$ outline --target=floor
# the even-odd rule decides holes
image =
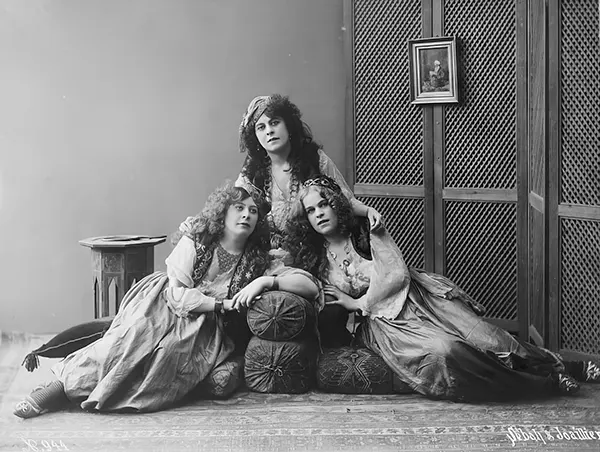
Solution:
[[[299,395],[260,394],[244,392],[224,401],[202,401],[157,413],[139,415],[85,413],[76,407],[67,411],[47,414],[34,419],[22,420],[12,415],[12,407],[37,384],[51,378],[51,367],[55,360],[41,359],[41,367],[29,374],[20,364],[26,353],[47,341],[51,336],[22,335],[5,338],[0,345],[0,451],[209,451],[447,451],[499,451],[508,450],[531,451],[600,451],[600,385],[585,384],[578,396],[517,404],[491,404],[473,405],[431,401],[416,395],[386,395],[382,396],[325,394],[317,392]]]

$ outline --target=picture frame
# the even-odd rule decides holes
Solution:
[[[459,103],[456,41],[456,37],[435,37],[409,40],[409,56],[411,104],[434,104]]]

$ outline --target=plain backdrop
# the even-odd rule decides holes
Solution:
[[[184,218],[199,211],[211,190],[225,179],[236,179],[244,157],[238,151],[238,126],[245,108],[253,96],[278,92],[289,96],[301,108],[317,139],[343,172],[345,166],[344,129],[345,73],[343,49],[342,0],[0,0],[0,330],[51,333],[93,318],[93,299],[90,250],[77,244],[81,238],[118,234],[170,235]],[[168,242],[156,247],[155,270],[164,270],[164,260],[172,248]]]

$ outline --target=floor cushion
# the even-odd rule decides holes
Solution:
[[[244,356],[233,356],[228,359],[214,368],[209,374],[192,392],[191,397],[194,399],[199,398],[212,399],[216,398],[219,399],[227,398],[233,394],[243,383]]]
[[[39,356],[50,358],[62,358],[86,346],[102,337],[109,328],[115,316],[109,316],[82,323],[71,327],[59,333],[49,341],[27,355],[24,359],[22,364],[30,372],[36,369],[39,365]]]
[[[317,387],[326,392],[350,394],[384,394],[412,392],[408,386],[398,379],[382,358],[367,348],[346,346],[338,348],[325,350],[319,357],[317,368]]]
[[[301,296],[286,291],[270,291],[264,293],[247,311],[247,323],[252,333],[260,338],[273,341],[286,341],[303,338],[309,335],[316,335],[315,328],[315,320],[316,314],[314,305]]]
[[[316,358],[318,347],[316,341],[308,339],[303,341],[270,341],[254,336],[250,341],[246,350],[244,371],[246,386],[252,391],[264,393],[285,393],[294,394],[305,393],[314,386],[314,380],[316,364]]]

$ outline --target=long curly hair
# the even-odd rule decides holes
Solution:
[[[288,160],[291,168],[292,177],[300,183],[319,173],[319,160],[318,151],[321,146],[314,139],[309,126],[301,119],[302,115],[298,107],[285,96],[274,94],[268,97],[266,109],[260,111],[260,115],[255,114],[240,131],[240,147],[248,153],[241,172],[260,189],[265,190],[265,183],[270,177],[270,160],[266,151],[260,144],[256,136],[255,129],[256,122],[263,113],[270,118],[278,117],[283,120],[290,136],[291,150]]]
[[[256,194],[251,195],[243,188],[235,186],[228,180],[224,185],[215,189],[209,196],[201,212],[194,216],[191,221],[192,229],[188,236],[196,242],[199,242],[207,246],[218,241],[223,237],[225,229],[225,217],[230,206],[251,197],[259,208],[259,217],[255,228],[246,243],[245,251],[251,253],[251,259],[257,259],[257,265],[268,265],[268,252],[270,248],[270,236],[269,225],[265,218],[270,208],[267,202]],[[185,233],[179,230],[171,235],[171,243],[176,244]]]
[[[283,246],[293,257],[293,266],[307,271],[319,279],[325,280],[328,275],[328,262],[326,256],[325,237],[317,232],[310,224],[303,201],[310,191],[316,191],[322,198],[326,200],[336,214],[338,221],[338,233],[349,237],[356,224],[356,220],[349,200],[341,191],[326,187],[313,185],[308,187],[302,186],[299,192],[297,199],[293,204],[287,224],[287,233]]]

